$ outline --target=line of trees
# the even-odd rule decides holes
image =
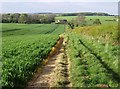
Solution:
[[[78,16],[80,14],[84,16],[113,16],[107,13],[97,12],[81,12],[79,13],[63,13],[62,16]]]
[[[86,23],[88,22],[84,19],[87,17],[83,16],[85,15],[79,14],[77,17],[68,22],[68,26],[69,25],[71,29],[75,29],[74,28],[79,26],[84,27],[82,26],[86,26],[90,25]],[[96,20],[89,19],[92,20],[93,25],[98,25],[102,24],[100,20],[101,19],[94,19]]]
[[[69,23],[68,21],[68,25],[69,25],[71,29],[75,29],[73,28],[80,26],[85,26],[86,25],[85,16],[80,14],[76,17],[78,18],[72,19]]]
[[[23,14],[25,13],[21,14],[17,13],[12,14],[8,13],[10,14],[2,14],[2,23],[27,23],[29,24],[33,23],[31,24],[36,23],[50,23],[55,22],[55,18],[54,20],[55,15],[53,14],[39,15],[41,14]]]

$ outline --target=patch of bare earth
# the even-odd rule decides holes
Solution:
[[[51,87],[55,80],[56,79],[54,75],[55,75],[55,71],[54,73],[55,67],[56,57],[53,58],[52,58],[48,61],[47,65],[43,66],[43,68],[41,72],[39,73],[38,71],[35,76],[31,82],[29,82],[28,86],[31,87],[29,86],[38,87]]]

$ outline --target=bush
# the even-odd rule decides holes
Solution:
[[[101,21],[99,19],[95,19],[95,22],[94,20],[93,24],[97,24],[97,25],[101,24]]]

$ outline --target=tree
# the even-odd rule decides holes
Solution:
[[[11,22],[11,16],[8,12],[7,17],[6,21],[7,20],[10,24]]]
[[[33,23],[50,23],[55,22],[55,18],[54,20],[55,16],[54,14],[47,14],[43,15],[39,14],[22,14],[16,13],[14,14],[2,14],[2,22],[5,23],[30,23],[28,24]]]
[[[99,19],[95,19],[95,22],[94,20],[93,24],[97,24],[97,25],[101,24],[101,21]]]
[[[14,23],[18,23],[18,22],[20,15],[19,13],[15,13],[14,15],[13,13],[13,21]]]
[[[76,26],[85,26],[86,25],[85,16],[81,14],[80,13],[76,19],[77,23],[76,21]]]
[[[72,20],[68,22],[68,24],[72,30],[73,29],[76,27],[80,26],[84,26],[86,22],[85,20],[85,16],[84,16],[80,14],[79,14],[77,18],[76,19],[72,19]]]
[[[68,21],[68,24],[72,30],[73,29],[75,28],[75,22],[74,21],[76,20],[72,19],[69,23]]]
[[[8,14],[2,14],[2,23],[8,23]]]
[[[20,23],[26,23],[27,21],[27,14],[21,14],[18,21]]]

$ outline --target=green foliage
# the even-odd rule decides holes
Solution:
[[[55,21],[60,20],[66,19],[68,22],[71,21],[71,20],[76,18],[78,16],[56,16],[55,19]]]
[[[27,21],[27,14],[21,14],[18,20],[19,23],[26,23]]]
[[[118,52],[119,46],[117,45],[111,45],[113,44],[106,42],[108,41],[103,41],[97,40],[92,38],[92,39],[88,36],[82,36],[83,38],[82,37],[83,42],[87,45],[89,45],[89,49],[90,47],[94,52],[95,53],[99,55],[108,66],[112,69],[113,69],[113,71],[119,74],[118,71]],[[87,39],[84,39],[85,38]]]
[[[114,44],[118,43],[118,32],[119,34],[118,29],[118,25],[116,24],[105,24],[107,25],[103,24],[105,25],[101,24],[103,25],[92,26],[82,27],[75,28],[74,32],[75,31],[77,33],[84,34],[88,36],[92,39],[92,38],[99,39],[99,41],[103,41],[101,42],[105,41],[106,43],[106,39],[108,43],[109,42]]]
[[[93,24],[93,22],[97,19],[99,19],[102,24],[103,25],[116,24],[119,22],[115,21],[118,19],[113,16],[86,16],[86,21],[88,26],[94,25]]]
[[[7,37],[3,37],[3,49],[2,57],[3,55],[2,62],[3,63],[2,70],[3,68],[2,77],[2,82],[3,86],[8,87],[17,87],[24,86],[28,80],[34,72],[37,66],[37,65],[41,64],[41,61],[47,56],[51,49],[55,44],[59,37],[57,36],[59,35],[33,35],[31,36],[17,36]]]
[[[36,23],[51,23],[56,21],[54,19],[55,15],[51,14],[42,15],[38,14],[27,14],[25,13],[21,14],[17,13],[13,14],[9,13],[11,14],[2,14],[2,23],[29,23],[27,24]]]
[[[94,12],[80,12],[78,13],[65,13],[61,15],[64,16],[78,16],[80,14],[86,16],[110,16],[110,14],[106,13],[96,12],[98,13]]]
[[[96,25],[102,24],[100,20],[99,19],[94,19],[96,20],[92,23],[94,24],[98,24]]]
[[[64,25],[56,24],[14,24],[16,23],[12,24],[13,23],[9,24],[4,24],[6,23],[2,24],[2,35],[3,37],[6,36],[23,35],[27,35],[38,34],[52,34],[50,33],[54,34],[52,33],[59,34],[60,34],[64,32],[65,25],[64,27]]]
[[[75,27],[74,23],[72,22],[68,22],[69,27],[72,29],[76,28]]]
[[[0,54],[1,57],[2,55],[2,60],[1,60],[3,64],[2,69],[2,86],[5,87],[24,87],[29,79],[31,79],[31,77],[34,73],[38,65],[41,65],[42,61],[46,58],[51,50],[51,49],[55,44],[59,38],[59,34],[62,34],[64,31],[65,27],[64,25],[48,24],[3,24],[3,28],[2,30],[3,34],[2,41],[2,54]]]
[[[108,58],[109,56],[104,54],[104,53],[103,49],[104,50],[103,46],[99,43],[95,42],[97,41],[92,41],[92,39],[86,38],[86,35],[85,37],[81,35],[81,36],[78,35],[74,33],[69,33],[68,36],[69,39],[68,52],[70,58],[71,64],[70,75],[70,79],[73,85],[73,87],[97,87],[98,84],[104,84],[110,87],[117,87],[118,85],[118,84],[116,79],[115,81],[109,72],[107,72],[107,68],[103,66],[103,65],[95,55],[92,54],[94,53],[87,48],[87,47],[92,49],[97,54],[102,53],[105,55],[100,55],[100,56],[104,57],[106,56],[105,60],[103,57],[103,60],[104,61],[108,64],[111,69],[112,67],[110,66],[114,66],[112,64],[115,60],[117,60],[112,57],[113,55],[109,52],[113,52],[111,49],[110,51],[109,49],[108,54],[112,56],[108,59],[110,59],[111,60],[106,60],[107,56]],[[113,48],[115,48],[115,46],[110,46]],[[94,46],[98,48],[94,49]],[[117,56],[118,55],[114,56],[116,55],[113,56],[116,58]],[[115,66],[113,67],[114,69],[112,70],[115,70]],[[115,53],[117,51],[115,50],[114,50]],[[93,44],[97,44],[96,46]],[[110,65],[109,63],[110,61],[111,63]],[[86,47],[85,44],[86,45],[88,46]]]
[[[93,25],[94,20],[96,19],[100,19],[100,20],[103,26],[104,25],[115,24],[119,23],[117,22],[117,18],[113,16],[85,16],[85,22],[83,23],[83,27],[84,25],[89,26]],[[78,16],[57,16],[59,17],[55,17],[55,21],[56,20],[66,19],[68,22],[74,19],[77,19]]]
[[[59,35],[63,33],[65,30],[65,25],[60,25],[50,34],[59,34]]]

